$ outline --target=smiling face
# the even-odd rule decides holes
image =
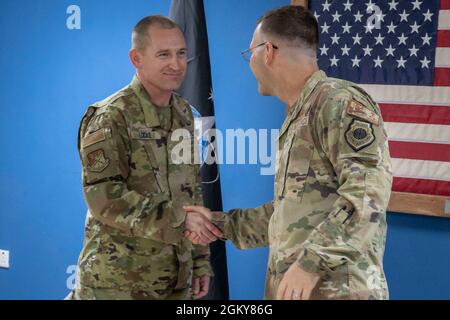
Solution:
[[[161,93],[170,93],[180,87],[185,77],[187,66],[187,52],[185,40],[183,34],[178,28],[166,29],[153,26],[148,30],[149,39],[148,44],[144,49],[136,50],[138,64],[135,64],[140,80],[148,86]]]

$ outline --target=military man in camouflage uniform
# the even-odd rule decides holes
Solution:
[[[207,247],[194,245],[183,236],[185,216],[182,205],[190,204],[202,205],[201,183],[199,179],[199,168],[192,159],[186,163],[179,164],[174,148],[182,137],[192,146],[192,157],[197,149],[193,139],[194,123],[190,104],[172,92],[181,85],[187,66],[187,50],[182,32],[174,22],[162,16],[151,16],[143,19],[134,27],[130,59],[137,71],[131,84],[109,97],[89,107],[81,122],[78,145],[82,164],[83,192],[88,208],[86,221],[84,245],[79,259],[77,288],[73,294],[74,299],[183,299],[198,298],[206,295],[212,271],[209,262],[209,251]]]
[[[250,66],[258,81],[260,94],[276,96],[291,107],[281,129],[278,142],[274,196],[274,201],[256,208],[231,210],[229,214],[213,213],[203,207],[185,207],[190,213],[186,219],[187,235],[194,243],[208,243],[201,233],[207,224],[190,223],[190,217],[202,214],[210,219],[224,231],[224,235],[239,248],[251,248],[269,245],[270,251],[266,284],[266,299],[388,299],[388,289],[383,269],[383,259],[386,235],[386,210],[391,191],[392,174],[386,134],[378,105],[361,88],[350,82],[329,78],[317,67],[316,54],[318,42],[318,27],[314,16],[303,7],[287,6],[269,12],[259,21],[250,48]]]

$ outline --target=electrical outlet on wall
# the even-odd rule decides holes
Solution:
[[[5,250],[0,250],[0,268],[9,268],[9,251]]]

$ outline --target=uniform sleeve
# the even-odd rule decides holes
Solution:
[[[209,246],[195,245],[193,245],[194,249],[193,250],[193,260],[194,264],[193,271],[193,276],[196,277],[201,277],[206,275],[211,276],[215,275],[214,274],[210,263],[210,250]]]
[[[268,235],[268,230],[269,222],[274,210],[273,202],[269,202],[253,209],[236,209],[230,210],[228,214],[223,213],[213,212],[213,216],[212,220],[223,232],[225,238],[232,241],[234,245],[240,249],[247,249],[268,246],[269,242]]]
[[[352,99],[328,99],[324,104],[316,120],[316,135],[321,148],[331,163],[338,179],[339,187],[337,191],[339,197],[335,202],[327,218],[312,231],[305,243],[304,249],[298,257],[298,263],[306,271],[319,274],[326,273],[343,264],[356,261],[363,252],[378,239],[383,238],[379,233],[381,229],[380,224],[385,224],[385,216],[391,189],[392,177],[387,139],[379,112],[378,106],[361,100],[357,102]],[[350,104],[357,104],[360,117],[354,116],[347,111]]]
[[[196,277],[201,277],[206,275],[210,276],[214,275],[210,262],[210,246],[193,245],[193,263],[194,261],[193,276]],[[201,167],[197,166],[196,181],[196,185],[194,193],[194,204],[202,206],[204,205],[203,198],[202,189],[202,185],[200,172],[200,168]],[[198,152],[194,147],[195,152]]]
[[[182,237],[181,222],[177,219],[169,197],[163,193],[157,193],[145,196],[133,190],[128,189],[126,181],[129,173],[129,165],[130,151],[127,127],[120,111],[108,107],[108,111],[93,115],[86,125],[82,124],[80,131],[80,143],[79,147],[83,173],[83,193],[90,212],[99,221],[111,227],[132,235],[170,244],[177,244]]]

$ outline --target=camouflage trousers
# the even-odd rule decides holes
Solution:
[[[189,288],[181,289],[173,289],[153,291],[131,290],[130,291],[113,288],[98,288],[83,287],[73,290],[64,300],[191,300],[192,296]]]

